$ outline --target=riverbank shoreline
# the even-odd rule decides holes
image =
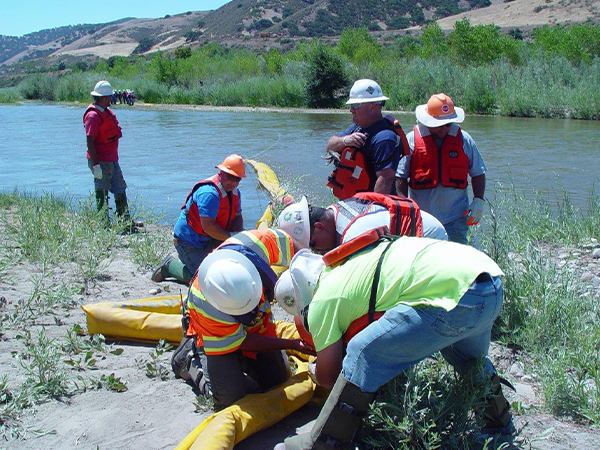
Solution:
[[[14,194],[10,199],[0,195],[0,238],[7,249],[0,251],[1,330],[0,337],[0,364],[6,377],[2,391],[11,402],[2,403],[4,426],[13,426],[13,436],[7,442],[7,449],[31,450],[43,447],[61,450],[75,447],[125,449],[133,446],[154,449],[172,449],[211,412],[210,405],[199,403],[191,387],[173,375],[170,368],[171,351],[160,346],[127,342],[107,343],[91,340],[86,334],[86,319],[80,305],[109,301],[122,301],[166,295],[186,295],[187,287],[173,281],[154,283],[150,279],[153,267],[167,252],[173,253],[170,227],[148,223],[139,234],[121,235],[94,223],[94,211],[73,213],[48,200],[33,199],[22,203]],[[490,355],[498,370],[516,386],[517,392],[505,391],[512,404],[519,436],[517,449],[529,445],[540,450],[565,450],[575,448],[593,448],[600,440],[600,431],[579,416],[579,424],[567,414],[558,417],[549,413],[541,374],[536,371],[532,355],[523,350],[494,343]],[[575,245],[544,245],[540,250],[565,277],[569,274],[574,289],[581,290],[588,299],[596,304],[600,299],[600,245],[596,239]],[[305,425],[311,414],[303,412],[237,445],[236,450],[268,448]],[[36,380],[45,395],[30,404],[18,403],[18,399],[30,391]],[[525,255],[510,255],[510,259],[525,267],[527,263]],[[507,299],[501,317],[510,314],[511,302]],[[37,211],[45,227],[38,225],[30,211]],[[285,318],[279,306],[274,306],[276,318]]]

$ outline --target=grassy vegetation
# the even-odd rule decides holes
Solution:
[[[497,189],[497,197],[491,201],[487,222],[474,236],[504,270],[505,303],[494,330],[496,340],[518,351],[523,363],[531,361],[524,371],[533,377],[545,400],[544,410],[558,416],[568,416],[583,424],[600,424],[600,306],[592,291],[582,281],[578,254],[566,250],[575,247],[582,253],[600,233],[600,199],[592,192],[586,212],[575,209],[567,196],[553,204],[536,196],[524,197],[511,186]],[[101,276],[111,253],[123,246],[128,246],[144,269],[157,263],[171,244],[168,238],[152,237],[152,232],[122,237],[118,227],[104,229],[101,215],[95,213],[91,198],[73,207],[69,200],[48,194],[39,195],[16,193],[0,194],[0,275],[10,277],[10,267],[23,261],[37,268],[29,281],[31,294],[9,312],[0,316],[0,334],[17,330],[18,339],[23,345],[16,346],[14,355],[23,372],[23,384],[4,376],[0,380],[0,436],[11,439],[42,431],[24,427],[20,419],[42,402],[64,398],[90,389],[127,390],[126,383],[113,374],[93,375],[97,361],[109,352],[119,355],[122,350],[107,344],[101,336],[85,337],[81,326],[73,326],[62,338],[50,337],[40,318],[53,317],[59,324],[64,314],[79,306],[73,294],[89,288]],[[434,449],[439,448],[502,448],[506,444],[486,439],[477,433],[473,410],[490,386],[469,390],[470,381],[460,379],[438,355],[437,360],[427,359],[383,388],[367,420],[361,439],[368,448]],[[149,377],[160,381],[169,374],[163,359],[170,347],[162,342],[137,364]],[[53,270],[69,271],[64,283],[54,283],[51,274]],[[557,256],[561,251],[571,255],[565,265]],[[525,414],[522,405],[514,404],[513,410]],[[101,237],[105,246],[96,245]]]
[[[600,305],[591,288],[580,282],[582,268],[575,251],[566,264],[558,258],[559,252],[574,248],[581,252],[600,235],[600,199],[592,193],[587,214],[573,207],[567,196],[553,205],[536,195],[525,198],[512,187],[499,189],[486,225],[479,228],[477,239],[483,242],[485,251],[498,262],[505,273],[504,282],[505,291],[503,308],[495,326],[495,339],[504,345],[518,350],[524,358],[533,362],[524,369],[538,384],[545,402],[544,410],[558,416],[566,416],[584,424],[600,424]],[[421,449],[461,448],[503,448],[507,443],[486,440],[478,435],[473,416],[473,409],[487,388],[468,389],[469,381],[459,378],[438,355],[437,360],[426,360],[383,387],[368,418],[362,440],[370,448]],[[526,413],[521,404],[512,404],[513,412]],[[520,445],[529,444],[517,436],[516,443]]]
[[[97,212],[91,198],[74,205],[70,199],[53,195],[12,192],[0,194],[0,276],[5,283],[24,282],[31,292],[8,309],[6,298],[1,297],[0,336],[14,336],[13,356],[23,373],[14,379],[5,374],[0,379],[0,439],[12,440],[46,432],[24,425],[23,421],[39,404],[52,400],[63,400],[73,395],[94,389],[104,389],[120,392],[128,389],[125,382],[113,374],[94,375],[97,360],[104,359],[107,354],[120,355],[122,350],[106,343],[101,335],[87,337],[79,324],[71,327],[63,337],[50,336],[49,324],[61,325],[73,309],[80,306],[78,295],[94,287],[97,280],[102,278],[115,250],[127,246],[143,268],[157,264],[167,248],[172,245],[169,238],[158,233],[143,233],[127,236],[121,235],[122,225],[117,221],[105,229],[104,215]],[[149,356],[148,375],[161,380],[167,372],[162,361],[157,358],[169,347],[162,342]],[[32,266],[31,274],[28,280],[14,280],[11,268],[22,263]]]
[[[370,77],[379,81],[389,99],[388,108],[394,110],[412,110],[436,92],[446,92],[470,113],[518,116],[596,119],[600,118],[600,93],[596,87],[600,84],[600,25],[577,25],[570,28],[546,27],[534,31],[527,42],[519,32],[504,36],[494,25],[472,26],[466,19],[456,23],[454,31],[446,37],[435,21],[426,26],[421,37],[406,35],[381,43],[368,34],[367,28],[346,28],[337,44],[324,54],[323,44],[316,40],[299,43],[294,50],[283,52],[275,50],[260,53],[241,48],[233,49],[214,44],[206,44],[195,50],[179,49],[173,56],[162,52],[151,56],[112,57],[91,68],[75,65],[58,76],[40,73],[27,76],[15,89],[0,91],[0,101],[13,102],[16,97],[54,101],[89,101],[89,91],[98,79],[107,78],[116,89],[133,89],[138,99],[149,103],[295,107],[340,107],[354,79]]]

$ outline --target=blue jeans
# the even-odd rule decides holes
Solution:
[[[98,180],[99,179],[94,178],[95,191],[103,190],[112,192],[115,195],[121,194],[126,191],[127,185],[124,179],[120,166],[118,162],[109,162],[99,161],[98,163],[102,170],[102,178]],[[88,167],[92,170],[92,164],[90,159],[88,159]]]
[[[502,303],[503,289],[499,276],[492,280],[487,274],[478,277],[479,281],[474,282],[455,308],[450,311],[438,307],[426,306],[413,307],[401,304],[389,310],[379,319],[360,332],[349,342],[346,355],[343,361],[343,376],[366,392],[373,392],[405,370],[438,351],[461,375],[465,372],[469,362],[481,357],[485,358],[484,376],[496,373],[493,365],[487,357],[490,343],[492,325],[500,310]]]
[[[461,217],[457,219],[444,225],[446,231],[448,236],[448,240],[459,243],[464,244],[468,244],[468,232],[467,217]]]
[[[178,254],[180,260],[193,275],[194,275],[199,266],[209,253],[210,253],[222,242],[211,238],[203,247],[197,247],[187,243],[181,239],[175,238],[175,248]]]

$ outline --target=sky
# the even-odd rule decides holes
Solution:
[[[45,0],[0,0],[0,35],[19,36],[44,29],[55,28],[68,25],[106,23],[127,17],[146,18],[160,18],[166,15],[174,15],[191,11],[213,10],[229,2],[229,0],[108,0],[92,2],[81,0],[56,0],[52,2]]]

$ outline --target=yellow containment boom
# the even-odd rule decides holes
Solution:
[[[272,226],[274,221],[274,202],[278,202],[284,205],[286,205],[293,202],[293,197],[282,188],[276,175],[268,165],[248,158],[247,162],[252,165],[256,172],[259,181],[262,187],[268,192],[272,199],[259,220],[256,225],[257,229]]]
[[[174,450],[231,450],[238,443],[255,433],[270,427],[291,414],[310,401],[313,397],[316,385],[308,373],[308,363],[305,356],[296,352],[291,352],[290,359],[291,366],[297,365],[296,373],[285,383],[263,394],[249,394],[234,404],[208,417],[198,425]],[[277,322],[277,332],[280,337],[290,339],[299,338],[295,325],[287,322]]]
[[[295,375],[281,385],[263,394],[249,394],[231,406],[206,418],[177,446],[176,450],[198,449],[207,450],[218,450],[233,449],[234,445],[252,435],[273,425],[286,417],[304,405],[313,398],[316,385],[309,376],[306,355],[290,351],[291,367],[297,366]],[[180,300],[177,295],[120,302],[106,302],[81,306],[87,317],[88,334],[102,334],[109,340],[127,340],[139,342],[155,343],[162,339],[177,345],[183,337],[181,323]],[[301,338],[294,324],[286,322],[276,322],[278,336],[289,339]]]
[[[200,449],[205,450],[231,450],[236,444],[257,432],[268,428],[286,417],[304,405],[313,398],[316,386],[308,373],[307,356],[293,351],[289,351],[290,365],[297,368],[295,374],[285,383],[263,394],[250,394],[229,407],[208,417],[201,423],[177,446],[176,450]],[[106,302],[81,306],[86,313],[88,334],[102,334],[109,340],[125,340],[149,343],[156,343],[161,339],[178,346],[183,337],[181,322],[181,296],[172,295],[119,302]],[[274,201],[286,205],[294,199],[282,189],[276,175],[266,164],[251,160],[247,160],[256,170],[259,181],[273,199],[257,224],[257,228],[272,225],[274,220],[273,209]],[[285,322],[277,322],[277,333],[280,337],[288,339],[301,339],[294,324]],[[286,268],[272,266],[278,275]]]
[[[107,302],[85,305],[81,306],[86,314],[88,334],[101,334],[111,340],[124,340],[138,342],[155,343],[162,339],[178,346],[183,337],[181,321],[181,298],[176,295],[133,300],[124,302]]]

